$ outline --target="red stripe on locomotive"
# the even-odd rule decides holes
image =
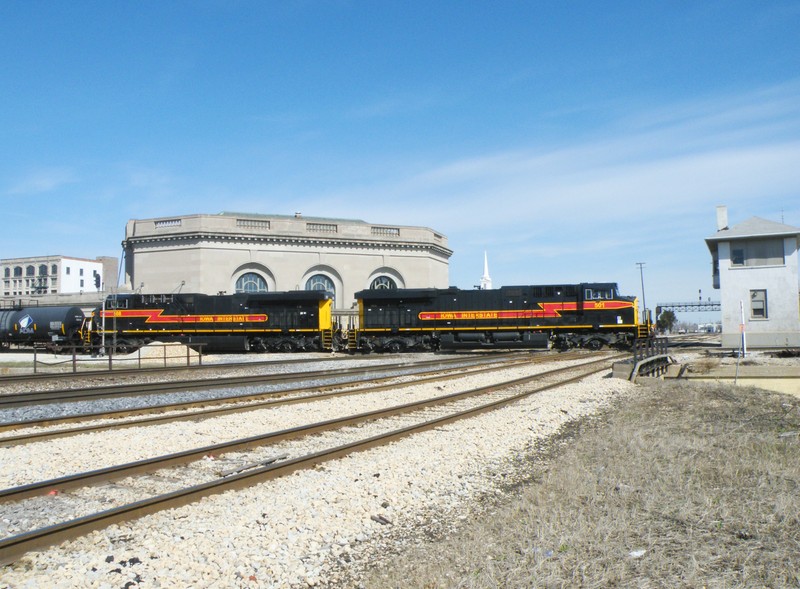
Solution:
[[[545,318],[549,317],[556,318],[561,317],[561,311],[574,312],[578,310],[578,304],[574,302],[563,303],[557,302],[538,303],[540,309],[512,310],[465,311],[453,312],[442,311],[422,312],[418,314],[419,319],[424,321],[437,320],[481,320]],[[627,301],[606,300],[602,301],[587,301],[582,304],[584,311],[616,310],[634,307],[633,303]]]
[[[102,312],[102,316],[108,319],[112,319],[113,317],[131,319],[139,319],[144,318],[146,323],[238,323],[245,322],[249,323],[260,322],[268,322],[268,314],[241,314],[219,315],[164,315],[164,309],[140,309],[138,310],[109,310]]]

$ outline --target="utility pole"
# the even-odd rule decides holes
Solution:
[[[646,302],[645,293],[644,281],[643,276],[643,268],[646,262],[637,262],[636,264],[640,270],[641,283],[642,289],[642,300],[643,304],[644,320],[646,324],[648,318]]]

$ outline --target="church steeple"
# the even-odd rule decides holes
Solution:
[[[480,281],[480,290],[492,289],[492,282],[491,278],[489,274],[487,253],[484,251],[484,269],[483,274]]]

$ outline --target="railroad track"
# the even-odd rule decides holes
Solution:
[[[516,364],[541,362],[545,357],[528,359],[509,357],[486,366],[471,367],[465,364],[457,368],[434,368],[415,373],[409,376],[412,380],[401,384],[397,382],[399,376],[370,377],[366,380],[348,382],[344,388],[327,385],[284,389],[280,391],[241,395],[201,401],[159,404],[143,409],[139,409],[92,413],[54,418],[11,422],[0,424],[0,432],[30,430],[34,431],[13,436],[0,436],[0,447],[23,444],[112,429],[162,424],[185,420],[195,421],[235,413],[240,413],[291,404],[316,401],[336,397],[348,396],[425,383],[432,383],[465,376],[508,369]],[[43,429],[49,427],[98,420],[105,422],[71,428]],[[157,416],[132,419],[123,419],[157,412]],[[576,356],[563,355],[559,360],[568,360]],[[222,404],[226,407],[206,408]]]
[[[196,364],[189,366],[165,366],[157,367],[151,366],[132,368],[101,369],[95,370],[89,369],[72,372],[53,372],[0,375],[0,387],[6,385],[56,381],[64,383],[76,381],[115,379],[123,377],[137,377],[155,375],[168,375],[184,373],[195,374],[200,379],[206,372],[211,372],[240,369],[244,367],[251,368],[309,364],[310,363],[346,361],[353,358],[349,355],[342,355],[320,354],[318,358],[295,358],[251,361],[245,362]],[[373,356],[376,362],[380,361],[380,356]]]
[[[192,461],[205,456],[236,452],[284,440],[380,420],[388,424],[381,433],[364,436],[357,431],[348,441],[325,447],[266,466],[261,464],[280,458],[274,454],[254,460],[249,454],[250,463],[242,465],[240,456],[238,466],[211,479],[94,513],[77,517],[18,534],[0,541],[0,563],[10,563],[24,553],[85,534],[90,531],[166,509],[175,508],[226,490],[243,488],[358,451],[388,443],[397,439],[501,407],[542,391],[584,378],[590,374],[608,369],[614,357],[606,357],[574,366],[556,369],[478,388],[402,404],[253,437],[164,456],[92,472],[40,483],[3,491],[2,499],[9,501],[39,493],[128,477]],[[417,415],[411,422],[398,427],[393,418]],[[429,409],[438,406],[452,407],[431,419]]]
[[[70,403],[139,396],[154,393],[159,394],[200,390],[232,388],[245,386],[275,384],[322,379],[339,380],[349,377],[356,378],[388,371],[411,372],[428,368],[446,368],[452,366],[467,366],[476,364],[498,362],[498,356],[485,356],[481,358],[450,357],[432,360],[416,361],[409,359],[400,362],[384,363],[371,366],[363,366],[287,373],[255,374],[200,380],[195,379],[189,380],[148,382],[128,384],[106,385],[84,389],[66,389],[0,394],[0,410],[36,406],[59,403]],[[512,354],[503,358],[530,358],[530,355]]]

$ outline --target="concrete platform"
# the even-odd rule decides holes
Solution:
[[[723,382],[745,386],[752,386],[768,390],[800,396],[800,366],[756,365],[758,366],[742,365],[738,366],[732,365],[726,365],[700,370],[694,370],[691,366],[685,367],[676,374],[674,367],[666,377],[698,382]]]

